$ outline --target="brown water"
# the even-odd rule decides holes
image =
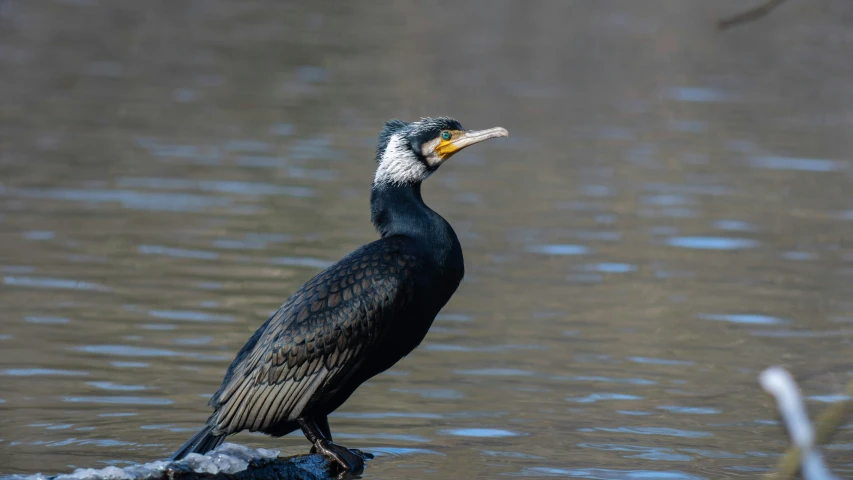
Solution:
[[[752,477],[774,465],[787,443],[771,403],[754,381],[764,367],[783,363],[801,380],[813,413],[825,407],[852,377],[853,168],[853,9],[848,1],[790,1],[764,20],[720,34],[713,21],[745,7],[738,1],[559,2],[547,1],[317,3],[200,1],[6,0],[0,11],[0,473],[57,472],[162,459],[180,445],[209,415],[205,399],[217,388],[226,365],[255,328],[302,282],[355,247],[375,238],[367,209],[375,136],[385,119],[451,114],[469,128],[505,126],[512,136],[460,153],[426,184],[425,199],[454,225],[464,245],[468,276],[420,348],[390,371],[365,384],[332,419],[332,429],[342,444],[384,454],[370,463],[364,478],[493,478],[500,475],[676,479]],[[242,433],[232,441],[298,453],[309,448],[300,434],[278,440]],[[827,454],[838,474],[852,473],[853,432],[847,428]]]

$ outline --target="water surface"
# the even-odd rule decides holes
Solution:
[[[800,378],[814,412],[837,400],[850,376],[853,209],[850,161],[853,94],[851,6],[837,1],[818,8],[796,1],[756,23],[719,34],[712,22],[743,7],[740,2],[509,2],[332,4],[280,2],[11,1],[0,4],[0,452],[0,473],[50,473],[164,459],[210,414],[206,404],[231,359],[258,325],[304,281],[360,244],[374,239],[367,208],[376,133],[386,119],[451,114],[469,128],[506,127],[512,136],[458,154],[424,185],[425,200],[454,225],[465,248],[467,278],[418,351],[364,386],[330,420],[341,442],[379,454],[364,478],[470,478],[523,477],[712,479],[755,475],[771,467],[787,444],[770,402],[759,390],[755,377],[766,366],[783,363]],[[231,441],[297,453],[309,450],[300,434],[281,439],[242,433]],[[826,454],[840,474],[850,474],[848,428]]]

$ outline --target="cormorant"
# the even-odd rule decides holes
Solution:
[[[217,447],[227,436],[243,430],[259,431],[278,438],[300,428],[312,445],[312,452],[322,452],[347,471],[363,471],[363,458],[348,449],[332,442],[327,416],[345,402],[360,384],[391,367],[421,343],[437,314],[459,286],[464,274],[463,254],[458,238],[448,222],[424,203],[420,186],[441,164],[463,148],[488,139],[507,136],[509,132],[499,127],[478,131],[464,130],[458,121],[443,116],[408,123],[396,119],[386,122],[380,134],[376,155],[377,166],[371,191],[371,220],[381,238],[354,251],[304,284],[255,332],[230,365],[221,386],[208,403],[215,409],[204,426],[170,458],[175,461],[191,453],[204,453]]]

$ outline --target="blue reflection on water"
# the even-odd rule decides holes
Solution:
[[[173,192],[169,193],[153,192],[139,192],[131,190],[106,190],[88,189],[84,190],[53,188],[26,188],[13,191],[17,197],[35,198],[96,203],[112,202],[121,204],[124,208],[136,210],[188,212],[202,211],[212,207],[226,207],[232,205],[231,200],[221,197]]]
[[[38,316],[25,316],[25,321],[29,323],[54,325],[71,323],[68,318],[60,317]]]
[[[224,150],[239,152],[268,152],[272,150],[272,145],[268,142],[253,140],[243,140],[233,139],[225,142],[223,145]]]
[[[465,352],[502,352],[516,350],[543,350],[547,348],[539,345],[518,345],[512,344],[483,346],[479,347],[451,344],[431,344],[421,347],[421,348],[427,351],[442,351]]]
[[[27,287],[44,288],[82,290],[101,291],[110,291],[109,287],[93,283],[75,280],[39,277],[9,276],[3,277],[3,283],[7,285]]]
[[[692,236],[685,236],[683,237],[672,237],[666,240],[667,245],[681,248],[713,250],[731,250],[753,248],[759,245],[758,241],[742,238],[718,237]]]
[[[371,434],[367,433],[336,433],[335,438],[358,439],[375,439],[388,440],[397,442],[399,441],[419,443],[429,443],[430,439],[422,436],[416,435],[381,433],[375,433]]]
[[[575,469],[568,469],[545,467],[529,467],[521,470],[520,472],[509,475],[516,476],[561,476],[590,479],[605,480],[631,480],[635,479],[650,480],[707,480],[706,477],[697,476],[678,471],[634,470],[622,470],[597,468]]]
[[[183,338],[178,338],[173,340],[173,343],[180,345],[208,345],[213,341],[213,337],[209,336],[199,336],[201,337]]]
[[[750,165],[757,168],[784,170],[826,172],[840,170],[846,166],[843,163],[827,159],[799,158],[779,156],[758,156],[750,159]]]
[[[88,345],[86,346],[74,347],[73,350],[89,353],[119,356],[142,357],[165,357],[180,356],[178,352],[162,349],[148,348],[124,345]]]
[[[819,258],[818,254],[813,252],[793,251],[789,251],[782,254],[782,257],[789,260],[798,261],[805,261],[814,260]]]
[[[316,258],[306,257],[276,257],[269,259],[270,263],[278,265],[293,266],[316,268],[327,268],[335,262]]]
[[[457,399],[465,397],[463,393],[452,389],[432,388],[393,388],[388,391],[404,393],[412,393],[428,399]]]
[[[717,414],[721,413],[721,410],[714,408],[695,407],[675,406],[659,406],[656,408],[664,410],[675,413],[688,414],[698,414],[702,415]]]
[[[269,130],[271,134],[279,136],[288,136],[294,134],[295,129],[293,124],[285,123],[281,123],[279,124],[275,124],[270,126]]]
[[[25,239],[39,241],[46,240],[50,240],[55,238],[55,232],[51,231],[29,231],[22,234]]]
[[[625,433],[645,435],[655,435],[694,438],[709,437],[714,435],[709,432],[692,431],[663,427],[595,427],[588,429],[581,429],[584,431],[600,431],[618,433]]]
[[[664,461],[691,461],[693,457],[678,453],[671,448],[659,447],[652,447],[636,445],[615,444],[595,443],[583,443],[578,445],[580,448],[588,448],[607,451],[620,451],[636,453],[635,455],[628,455],[624,458],[639,458],[647,460]]]
[[[612,191],[611,187],[604,185],[581,185],[579,188],[580,193],[583,195],[597,197],[607,197],[611,195]]]
[[[706,320],[722,321],[734,323],[757,325],[775,325],[791,323],[789,322],[791,321],[770,316],[754,314],[713,314],[701,313],[697,316],[701,319]]]
[[[629,394],[609,393],[596,393],[581,397],[567,397],[565,400],[578,403],[593,403],[604,400],[639,400],[644,397]]]
[[[695,363],[691,361],[680,360],[664,359],[644,357],[634,356],[628,357],[628,361],[629,360],[636,363],[648,364],[665,365],[694,365]]]
[[[137,251],[142,254],[161,255],[173,257],[210,260],[215,260],[219,258],[219,254],[215,252],[168,247],[157,245],[139,245]]]
[[[694,200],[684,195],[678,194],[657,194],[653,195],[646,195],[641,198],[641,203],[646,205],[665,206],[674,206],[685,205],[695,203]]]
[[[54,442],[46,441],[36,441],[32,442],[32,445],[42,445],[50,447],[56,447],[72,445],[92,445],[102,447],[117,447],[121,446],[124,447],[138,445],[135,443],[109,439],[84,439],[70,438],[68,439]],[[42,477],[34,476],[34,480]]]
[[[519,369],[499,368],[486,368],[482,369],[455,370],[454,373],[466,375],[498,376],[529,376],[533,375],[533,372]]]
[[[394,457],[398,456],[418,454],[423,454],[445,456],[445,454],[434,450],[419,448],[388,447],[387,447],[370,447],[370,453],[372,453],[378,457],[386,456],[390,456]]]
[[[621,383],[639,385],[653,385],[658,383],[658,382],[651,380],[639,378],[620,378],[601,376],[574,376],[570,377],[564,377],[560,378],[563,379],[578,381],[586,381],[612,383]]]
[[[590,264],[579,266],[580,269],[600,272],[605,273],[628,273],[636,270],[636,266],[625,263],[621,263],[603,262],[605,263]]]
[[[436,316],[436,321],[462,322],[469,322],[474,320],[473,316],[467,314],[453,313],[441,313]]]
[[[691,87],[677,86],[664,89],[663,94],[664,97],[672,100],[684,102],[710,103],[723,102],[729,102],[734,101],[736,97],[717,89],[705,87]]]
[[[0,370],[0,374],[4,375],[28,377],[29,376],[86,376],[90,373],[83,371],[64,370],[56,369],[34,368],[19,368],[17,369],[10,369]]]
[[[570,236],[583,240],[613,241],[618,241],[622,239],[622,233],[618,232],[610,231],[584,230],[572,231]]]
[[[315,196],[315,189],[304,187],[283,186],[258,182],[248,182],[225,180],[197,180],[173,178],[150,178],[126,177],[118,180],[118,184],[123,187],[177,190],[198,190],[211,192],[257,196],[262,195],[281,195],[305,198]]]
[[[448,429],[439,431],[440,434],[469,437],[484,438],[496,438],[518,436],[522,436],[527,434],[504,429],[482,428],[457,428],[453,429]]]
[[[503,451],[486,450],[482,450],[481,454],[489,456],[498,457],[514,458],[533,459],[544,459],[545,457],[540,456],[521,452]]]
[[[117,384],[112,382],[104,381],[96,381],[92,382],[86,382],[86,384],[97,388],[105,390],[120,391],[138,391],[147,389],[148,387],[140,385],[129,385]]]
[[[850,332],[846,330],[808,331],[810,330],[793,330],[782,329],[778,330],[757,330],[749,331],[750,335],[761,337],[792,338],[820,338],[843,337],[847,336]]]
[[[736,454],[720,450],[699,449],[691,448],[681,448],[678,450],[690,453],[694,453],[702,456],[708,458],[746,458],[746,455]]]
[[[642,187],[646,190],[662,192],[685,194],[722,196],[731,195],[734,191],[731,187],[723,185],[713,185],[694,183],[680,184],[658,183],[647,183]]]
[[[674,131],[689,133],[704,133],[707,129],[707,122],[696,120],[670,120],[669,124],[669,128]]]
[[[259,250],[263,249],[267,246],[266,242],[252,241],[232,239],[217,239],[212,242],[212,245],[217,248],[226,249],[245,250],[249,249],[254,250]]]
[[[109,362],[111,365],[120,368],[146,368],[150,365],[145,362],[140,362],[118,361]]]
[[[152,317],[172,320],[183,321],[208,322],[232,322],[236,319],[230,316],[213,314],[199,311],[160,310],[150,310],[146,313]]]
[[[847,401],[853,399],[850,395],[842,394],[829,394],[825,395],[815,395],[807,397],[808,400],[816,401],[824,403],[834,403],[838,402]]]
[[[174,400],[163,398],[134,397],[130,396],[96,396],[76,397],[68,396],[62,398],[62,402],[75,403],[115,404],[128,405],[169,405],[174,403]]]
[[[0,266],[0,271],[8,273],[20,274],[31,273],[35,271],[35,267],[22,265],[6,265],[4,266]]]
[[[714,223],[715,227],[722,230],[733,231],[754,231],[756,228],[749,223],[744,221],[734,220],[719,220]]]
[[[434,419],[439,419],[444,418],[444,416],[436,413],[412,412],[335,412],[332,416],[343,418],[372,419],[401,418]]]
[[[197,100],[199,95],[199,91],[195,89],[189,88],[178,88],[172,91],[172,97],[176,103],[189,103],[193,102]]]
[[[551,244],[549,245],[538,245],[528,246],[525,250],[531,253],[537,253],[549,255],[583,255],[589,253],[590,249],[587,247],[582,245],[560,244]]]

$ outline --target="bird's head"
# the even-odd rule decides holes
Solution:
[[[376,159],[378,163],[373,186],[417,184],[429,177],[442,163],[461,150],[469,146],[492,138],[509,136],[507,130],[500,127],[483,130],[465,130],[457,120],[447,117],[424,118],[410,123],[397,120],[387,121],[379,137]]]

